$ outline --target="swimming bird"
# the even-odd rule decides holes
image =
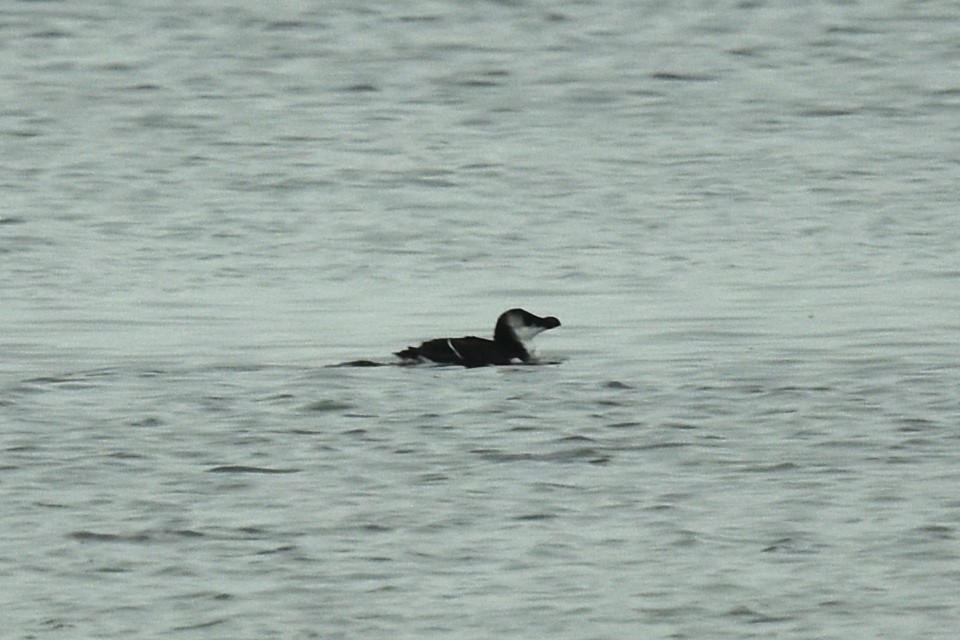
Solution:
[[[493,340],[470,336],[455,338],[439,338],[426,341],[415,347],[411,346],[394,354],[403,360],[402,364],[413,364],[427,362],[475,367],[521,363],[527,363],[534,360],[530,342],[534,336],[544,331],[562,325],[555,316],[539,317],[521,308],[513,308],[500,315],[495,327]]]

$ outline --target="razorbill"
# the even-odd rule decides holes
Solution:
[[[493,340],[470,336],[455,338],[439,338],[426,341],[416,347],[411,346],[394,354],[402,359],[402,364],[411,364],[427,362],[475,367],[531,362],[533,358],[530,340],[540,332],[560,326],[560,321],[554,316],[539,317],[523,309],[515,308],[500,314],[495,327]]]

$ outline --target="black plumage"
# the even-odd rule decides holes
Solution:
[[[540,317],[520,308],[508,310],[499,316],[495,329],[493,340],[470,336],[454,338],[439,338],[426,341],[415,347],[411,346],[394,354],[411,363],[427,361],[440,364],[447,364],[474,367],[511,364],[518,361],[523,363],[530,362],[532,357],[528,343],[535,335],[543,331],[560,326],[560,321],[555,317]]]

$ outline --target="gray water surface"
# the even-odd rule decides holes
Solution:
[[[960,51],[956,2],[306,2],[273,4],[237,2],[12,2],[0,14],[0,507],[0,636],[12,638],[866,638],[954,638],[960,625],[960,247]],[[562,319],[563,326],[538,337],[539,352],[558,365],[493,368],[329,367],[356,358],[388,362],[391,351],[437,336],[488,335],[499,312],[517,306]]]

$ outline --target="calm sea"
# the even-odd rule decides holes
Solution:
[[[512,1],[84,2],[10,0],[0,15],[0,638],[17,638],[517,638],[622,640],[626,638],[953,639],[960,625],[960,7],[955,1],[716,2]],[[391,351],[437,336],[488,335],[499,312],[517,306],[562,319],[563,326],[538,338],[539,351],[557,365],[495,368],[330,367],[355,358],[389,361]]]

